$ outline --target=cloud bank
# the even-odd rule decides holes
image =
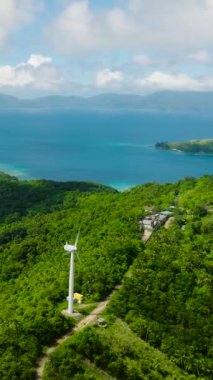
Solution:
[[[58,91],[62,93],[70,94],[74,93],[88,95],[105,91],[143,93],[165,89],[181,91],[204,91],[213,90],[213,21],[213,0],[123,0],[106,2],[97,0],[23,0],[2,0],[0,6],[0,50],[8,56],[8,63],[4,56],[0,65],[0,87],[17,94],[22,88],[27,90],[23,93],[30,94],[36,89],[38,93]],[[26,57],[27,53],[29,58],[18,64],[21,60],[20,56]],[[32,54],[36,51],[42,51],[42,54]],[[60,67],[53,63],[60,62]]]
[[[115,6],[108,9],[97,10],[91,7],[91,2],[87,0],[77,0],[70,2],[63,12],[55,19],[48,29],[49,39],[54,47],[60,52],[67,55],[84,54],[91,52],[110,51],[114,49],[125,49],[134,50],[144,48],[150,48],[181,51],[195,50],[199,47],[206,48],[213,45],[213,7],[212,0],[181,0],[177,1],[165,0],[135,0],[123,1],[124,7]]]
[[[38,1],[32,0],[2,0],[0,3],[0,49],[4,49],[7,48],[8,42],[9,36],[10,38],[11,33],[28,24],[33,20],[35,14],[40,8],[41,4],[41,0],[36,0]]]
[[[154,90],[169,90],[182,91],[186,90],[191,91],[201,91],[205,90],[206,85],[205,80],[203,82],[196,79],[194,79],[189,76],[185,74],[180,74],[172,75],[167,73],[159,72],[154,72],[147,77],[140,79],[136,80],[136,84],[139,88],[143,89]]]
[[[120,86],[123,81],[123,73],[120,71],[115,71],[107,69],[103,69],[105,70],[101,70],[97,73],[96,80],[96,86],[99,88],[116,88],[120,87]]]
[[[41,55],[32,54],[26,62],[22,62],[15,66],[8,65],[0,66],[0,87],[4,87],[11,88],[17,87],[22,88],[27,86],[34,89],[49,90],[56,88],[63,83],[63,79],[58,69],[54,66],[50,57],[46,57]]]

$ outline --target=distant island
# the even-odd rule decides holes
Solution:
[[[180,142],[159,142],[155,144],[155,148],[159,149],[168,150],[173,150],[182,152],[186,153],[201,154],[213,154],[213,139],[205,139],[201,140],[192,140]]]
[[[133,94],[126,94],[106,93],[88,97],[74,96],[51,95],[32,99],[21,99],[10,95],[0,94],[0,110],[3,109],[99,109],[103,110],[114,109],[134,110],[168,112],[212,112],[213,108],[213,91],[209,92],[191,92],[187,91],[183,92],[179,91],[160,91],[150,94],[141,95]]]

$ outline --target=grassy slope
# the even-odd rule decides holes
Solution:
[[[178,380],[195,379],[195,376],[190,377],[169,360],[164,354],[150,346],[150,345],[139,338],[131,331],[127,324],[118,319],[113,322],[109,322],[108,328],[104,329],[92,327],[88,328],[84,331],[77,334],[73,337],[62,347],[55,352],[45,371],[44,380],[55,380],[60,378],[62,380],[77,379],[80,372],[81,380],[88,379],[88,372],[91,368],[96,369],[91,379],[98,379],[105,380],[107,374],[115,379],[138,380],[136,379],[151,380],[167,380],[171,379]],[[98,372],[100,377],[95,377]],[[100,372],[104,370],[104,374]]]

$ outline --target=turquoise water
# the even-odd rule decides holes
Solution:
[[[93,181],[113,186],[120,189],[124,189],[134,185],[151,181],[166,182],[172,182],[186,176],[199,176],[213,173],[213,156],[184,154],[175,152],[155,150],[154,144],[159,141],[183,140],[201,138],[213,138],[213,114],[204,115],[195,113],[187,114],[154,113],[131,111],[85,111],[61,110],[55,111],[50,110],[46,111],[0,111],[0,169],[23,178],[41,178],[61,180]]]

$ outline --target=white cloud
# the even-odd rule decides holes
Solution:
[[[44,91],[49,91],[56,90],[60,89],[61,86],[65,84],[64,81],[63,76],[62,76],[60,71],[54,66],[53,65],[49,66],[45,65],[41,65],[38,70],[34,78],[33,87],[35,89]]]
[[[122,40],[122,45],[125,46],[125,38],[129,38],[129,34],[134,27],[125,11],[120,8],[113,8],[106,11],[91,11],[88,0],[74,0],[59,16],[51,25],[48,30],[47,35],[50,42],[56,49],[62,53],[69,55],[86,54],[89,52],[104,51],[105,49],[118,48]]]
[[[123,73],[120,71],[115,71],[107,69],[103,69],[105,70],[101,70],[97,73],[96,80],[96,86],[100,88],[109,87],[114,88],[119,87],[119,86],[123,80]]]
[[[35,13],[41,6],[41,0],[35,1],[37,0],[1,0],[0,5],[0,48],[5,48],[8,38],[13,31],[20,28],[24,26],[32,21]]]
[[[35,89],[48,90],[53,89],[61,84],[63,80],[60,73],[56,67],[52,63],[52,58],[39,55],[31,55],[27,62],[23,62],[15,66],[8,65],[0,66],[0,87],[21,88],[28,86]]]
[[[23,69],[17,69],[16,67],[12,67],[12,66],[7,65],[5,66],[0,66],[0,87],[6,86],[15,87],[20,87],[28,85],[33,82],[33,77],[30,72]]]
[[[137,55],[133,57],[133,63],[140,65],[145,66],[153,64],[153,61],[148,57],[144,55]]]
[[[86,54],[89,52],[101,52],[119,49],[137,50],[154,48],[158,50],[182,51],[185,55],[189,50],[197,50],[198,45],[204,49],[212,46],[213,40],[213,0],[181,0],[177,1],[165,0],[127,0],[120,4],[126,4],[126,7],[116,6],[99,10],[91,7],[89,0],[73,0],[66,8],[54,21],[48,28],[48,36],[51,43],[59,51],[67,55]]]
[[[71,46],[72,51],[75,53],[84,50],[88,51],[93,49],[93,41],[98,40],[95,37],[92,27],[93,22],[90,14],[88,5],[86,1],[81,1],[71,3],[59,17],[55,22],[50,31],[50,40],[53,41],[60,51],[65,52],[69,51]]]
[[[200,63],[209,63],[211,60],[212,59],[210,55],[207,51],[204,50],[200,50],[192,54],[188,55],[188,59],[189,58]]]
[[[213,8],[213,0],[206,0],[206,4],[207,8]]]
[[[146,77],[138,79],[135,82],[138,87],[145,90],[155,90],[153,91],[162,90],[176,90],[185,91],[183,90],[192,91],[201,91],[207,89],[207,85],[206,81],[201,81],[197,79],[192,78],[184,73],[174,75],[166,73],[158,72],[154,72]]]
[[[38,67],[42,65],[43,64],[51,64],[52,62],[52,58],[43,56],[41,55],[32,54],[28,60],[27,63],[32,66],[34,67]]]

